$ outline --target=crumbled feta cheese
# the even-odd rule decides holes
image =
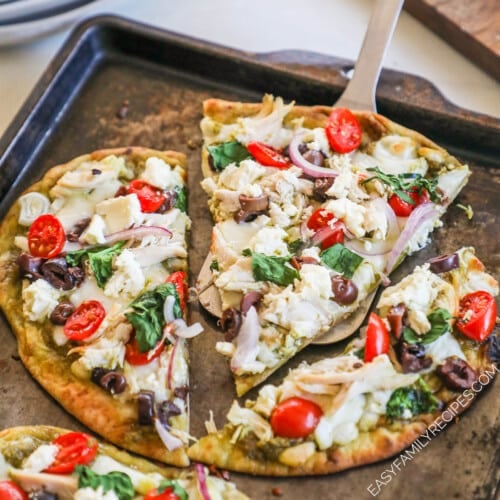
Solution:
[[[368,194],[359,184],[359,176],[348,166],[341,169],[338,176],[335,179],[331,187],[326,192],[327,195],[335,198],[349,198],[351,201],[356,202],[369,198]]]
[[[82,366],[89,372],[94,368],[99,367],[110,369],[123,366],[125,354],[125,345],[120,339],[101,337],[98,340],[87,346],[82,350],[80,358],[75,362]]]
[[[145,277],[140,266],[132,252],[125,248],[119,255],[114,258],[113,263],[113,273],[107,282],[104,289],[104,295],[111,297],[115,297],[126,296],[133,297],[139,294],[145,286]]]
[[[357,237],[362,237],[365,233],[364,222],[365,224],[367,209],[363,206],[353,202],[346,198],[329,200],[324,207],[327,211],[331,212],[339,219],[343,221],[349,231]]]
[[[255,161],[250,159],[240,161],[239,167],[234,164],[228,165],[219,175],[219,185],[233,190],[241,192],[249,185],[253,184],[266,173],[266,168],[262,166]]]
[[[73,498],[76,500],[120,500],[114,490],[108,490],[105,494],[102,486],[98,486],[98,488],[94,489],[90,487],[81,488],[76,491]]]
[[[128,195],[105,200],[97,204],[95,208],[96,212],[104,218],[107,228],[109,233],[117,232],[128,228],[134,225],[142,223],[143,217],[139,200],[136,194],[133,193]]]
[[[50,444],[42,444],[31,453],[24,461],[22,465],[22,470],[28,470],[31,472],[40,472],[50,466],[54,462],[55,458],[59,451],[58,445]]]
[[[182,169],[179,167],[173,167],[162,159],[157,157],[151,157],[146,160],[144,171],[140,174],[139,178],[154,186],[164,190],[171,190],[178,186],[184,186],[184,181],[182,175]]]
[[[85,242],[91,245],[100,244],[104,244],[106,241],[105,235],[106,225],[103,218],[99,214],[94,214],[88,226],[82,233],[80,238]]]
[[[285,230],[278,226],[267,226],[258,231],[249,242],[249,247],[253,249],[256,252],[270,256],[285,256],[289,254],[288,246],[284,240],[288,236]]]
[[[39,279],[28,285],[30,286],[23,287],[22,293],[23,305],[23,312],[28,319],[32,321],[43,321],[49,316],[57,305],[62,292],[56,289],[43,279]]]

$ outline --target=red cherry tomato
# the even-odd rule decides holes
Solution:
[[[320,245],[323,250],[337,243],[344,243],[344,238],[343,223],[340,221],[332,222],[335,218],[334,214],[322,208],[317,208],[311,215],[307,223],[307,227],[316,232],[312,239],[315,243]]]
[[[174,491],[172,487],[168,487],[162,492],[160,494],[156,488],[150,491],[144,496],[144,500],[180,500],[180,498]]]
[[[316,427],[323,413],[322,409],[315,403],[309,400],[298,397],[292,397],[282,401],[276,406],[272,412],[270,420],[271,427],[276,435],[289,438],[300,438],[305,437],[312,433]]]
[[[477,341],[482,341],[490,335],[496,323],[497,309],[496,303],[494,298],[490,293],[482,290],[470,293],[463,297],[460,301],[458,319],[456,323],[457,327],[461,333],[470,338]]]
[[[45,258],[52,258],[58,255],[63,249],[65,242],[65,234],[64,229],[61,223],[54,215],[48,214],[43,214],[36,218],[29,229],[28,236],[28,245],[30,252],[33,256]]]
[[[184,314],[186,313],[187,293],[187,273],[184,271],[176,271],[168,276],[165,283],[173,283],[175,287],[178,294],[181,308]]]
[[[142,212],[152,213],[159,209],[166,199],[166,197],[162,190],[142,180],[136,179],[130,183],[128,190],[129,194],[135,193],[139,200]]]
[[[77,465],[85,465],[91,462],[97,454],[98,444],[94,438],[87,434],[79,432],[70,432],[59,436],[52,441],[59,449],[59,450],[52,465],[45,469],[44,472],[58,474],[67,474],[72,473]]]
[[[364,359],[365,362],[370,362],[377,356],[388,352],[390,344],[389,332],[384,322],[377,314],[372,312],[369,317],[366,334],[365,352]]]
[[[153,360],[160,356],[163,351],[165,346],[164,339],[162,339],[151,349],[149,351],[143,352],[140,351],[138,343],[134,335],[130,340],[125,346],[125,358],[128,363],[132,365],[137,366],[144,365],[149,363]]]
[[[285,169],[291,166],[290,160],[280,153],[271,147],[266,145],[263,143],[254,141],[256,142],[251,142],[247,145],[247,149],[252,156],[262,165]]]
[[[64,333],[69,339],[77,341],[84,340],[96,331],[102,322],[106,314],[105,309],[99,301],[93,300],[88,300],[81,303],[70,316],[64,326],[63,331]]]
[[[397,217],[408,217],[411,213],[417,206],[430,200],[427,190],[423,189],[419,195],[417,188],[413,189],[414,190],[405,191],[405,194],[407,194],[413,202],[412,204],[406,201],[401,198],[396,194],[391,195],[388,200],[389,205],[390,205]]]
[[[28,495],[16,484],[12,481],[8,480],[3,480],[5,481],[0,481],[0,500],[28,500]]]
[[[338,153],[347,153],[356,149],[360,146],[362,138],[362,128],[356,116],[347,108],[334,108],[327,121],[325,131],[330,145],[333,150]]]

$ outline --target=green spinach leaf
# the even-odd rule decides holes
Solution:
[[[104,288],[106,283],[112,274],[112,263],[113,257],[120,254],[125,243],[124,241],[120,241],[110,247],[95,247],[69,252],[65,256],[66,262],[71,266],[75,266],[80,264],[83,258],[87,258],[89,262],[91,270],[95,277],[97,284],[100,288]]]
[[[270,281],[282,286],[286,286],[293,283],[294,279],[300,279],[299,272],[294,268],[288,265],[289,259],[288,257],[269,256],[254,252],[252,255],[252,268],[253,276],[256,281]]]
[[[175,194],[174,203],[174,207],[179,209],[180,210],[185,213],[187,212],[187,192],[186,187],[182,186],[177,186],[174,190],[174,196]]]
[[[220,171],[232,163],[236,163],[237,165],[242,161],[251,158],[251,156],[245,146],[236,141],[230,141],[214,146],[208,146],[207,148],[212,158],[212,163],[213,167],[216,171]]]
[[[418,382],[419,387],[412,387],[408,386],[399,388],[392,393],[386,406],[386,414],[392,418],[405,418],[408,409],[412,416],[424,413],[430,413],[439,408],[440,402],[431,392],[426,383],[420,378]]]
[[[112,490],[120,500],[132,500],[134,497],[134,489],[133,484],[129,476],[123,472],[113,471],[103,475],[97,474],[88,467],[83,465],[77,465],[75,469],[78,476],[78,488],[90,487],[91,489],[96,490],[101,486],[104,494]]]
[[[323,251],[320,255],[322,262],[332,269],[342,274],[350,279],[363,260],[363,258],[350,250],[340,243],[338,243]]]
[[[427,317],[431,325],[430,330],[423,335],[419,335],[409,327],[404,327],[402,334],[405,341],[409,343],[414,343],[429,344],[433,342],[443,335],[451,330],[449,320],[452,316],[449,311],[443,308],[438,308],[430,314]]]
[[[163,308],[166,297],[170,295],[174,297],[174,314],[175,318],[182,318],[182,311],[178,294],[173,283],[168,283],[159,285],[154,289],[144,293],[133,301],[129,306],[130,311],[125,313],[126,318],[135,327],[135,337],[138,343],[140,352],[146,352],[155,346],[162,336],[165,323]]]
[[[165,479],[160,484],[157,489],[158,493],[162,493],[169,488],[171,488],[174,494],[181,500],[188,500],[188,495],[185,489],[175,480]]]

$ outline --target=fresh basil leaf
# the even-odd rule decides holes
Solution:
[[[424,381],[419,379],[419,388],[407,386],[396,389],[391,395],[386,406],[386,415],[393,418],[407,418],[406,414],[408,409],[412,416],[424,413],[431,413],[439,408],[439,400],[433,395]]]
[[[78,489],[89,487],[92,489],[97,491],[100,486],[104,494],[112,490],[120,500],[132,500],[134,497],[134,489],[133,484],[129,476],[123,472],[113,471],[103,475],[97,474],[88,467],[83,465],[78,465],[74,468],[78,476]]]
[[[403,330],[402,334],[405,341],[409,343],[413,343],[430,344],[446,333],[450,331],[450,325],[448,321],[453,316],[445,308],[439,308],[427,316],[431,326],[430,330],[423,335],[419,335],[410,328],[406,326]]]
[[[174,200],[174,207],[179,209],[180,210],[185,213],[187,212],[187,191],[185,187],[183,186],[177,186],[174,190],[175,197]]]
[[[165,323],[163,308],[165,300],[167,296],[173,296],[175,299],[173,311],[175,318],[182,318],[182,312],[179,296],[173,283],[158,285],[158,286],[152,290],[145,292],[134,300],[129,306],[130,311],[125,313],[127,320],[134,326],[136,338],[140,352],[146,352],[155,346],[162,336]]]
[[[120,254],[125,243],[124,241],[120,241],[110,247],[95,247],[66,253],[65,259],[69,266],[75,266],[80,264],[83,258],[88,258],[89,264],[98,286],[103,289],[106,283],[113,273],[112,268],[112,262],[114,257]]]
[[[270,281],[282,286],[286,286],[293,283],[295,279],[300,279],[299,272],[295,269],[287,264],[289,260],[289,257],[266,256],[266,255],[254,252],[252,255],[252,268],[253,276],[256,281]]]
[[[165,479],[159,485],[157,489],[158,493],[162,493],[169,488],[171,488],[174,494],[181,500],[188,500],[188,495],[186,491],[177,481],[173,480]]]
[[[212,165],[215,170],[220,171],[232,163],[236,163],[238,165],[243,160],[251,158],[251,156],[245,146],[236,141],[229,141],[216,146],[208,146],[207,148],[212,158]]]
[[[363,347],[357,350],[353,351],[353,354],[357,357],[362,360],[364,360],[365,356],[365,347]]]
[[[340,243],[338,243],[325,250],[320,254],[321,261],[329,267],[342,274],[350,279],[363,260],[363,258],[350,250]]]
[[[247,248],[246,248],[242,250],[242,255],[247,257],[252,256],[252,252],[251,249]]]
[[[297,254],[302,247],[304,243],[300,238],[288,243],[288,249],[291,255]]]
[[[389,186],[398,197],[413,205],[416,203],[405,193],[411,189],[416,189],[419,194],[425,189],[429,194],[430,200],[438,204],[442,199],[442,194],[438,187],[438,182],[437,178],[428,179],[420,174],[406,173],[397,175],[384,173],[379,167],[367,168],[368,171],[375,172],[375,175],[363,181],[363,184],[367,183],[374,179],[377,179]]]
[[[219,264],[217,260],[215,259],[213,259],[210,264],[210,270],[215,271],[213,270],[218,271],[219,269]]]

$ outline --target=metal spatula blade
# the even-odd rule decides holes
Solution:
[[[353,74],[344,92],[334,105],[336,107],[346,107],[351,109],[376,111],[375,94],[384,56],[391,40],[404,0],[376,0],[367,30]],[[209,253],[203,264],[196,282],[196,287],[200,304],[210,313],[217,317],[222,317],[222,305],[220,296],[214,284],[210,267],[213,260],[213,255]],[[375,297],[375,290],[361,302],[359,307],[353,314],[318,338],[312,343],[319,344],[325,344],[337,342],[353,334],[361,325]]]

